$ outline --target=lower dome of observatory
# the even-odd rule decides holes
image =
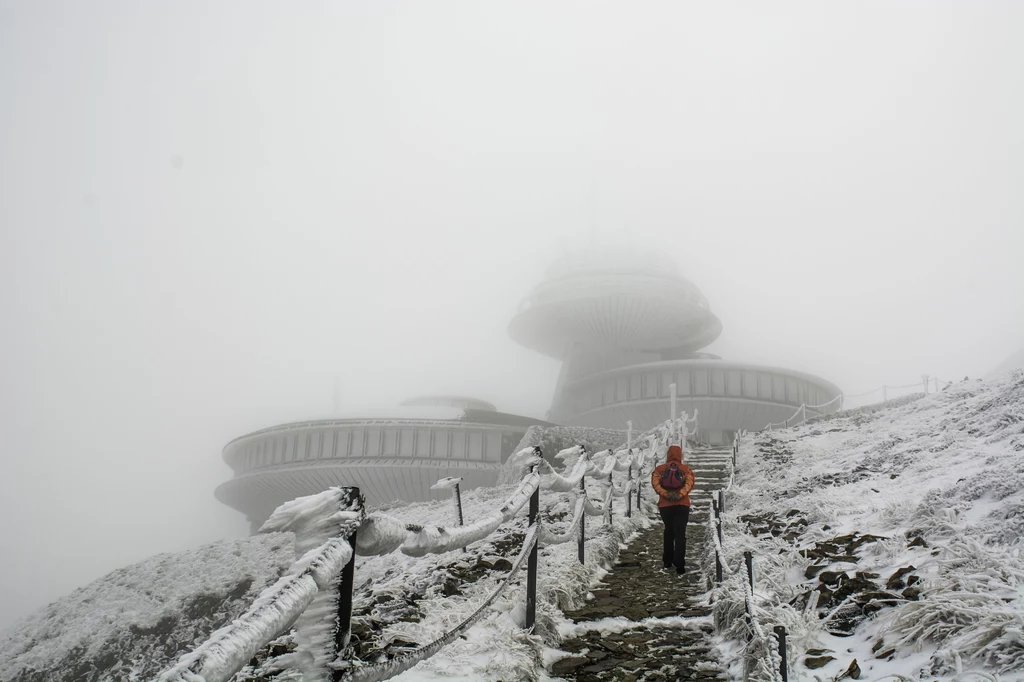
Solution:
[[[499,412],[489,403],[475,399],[444,396],[431,396],[407,401],[394,410],[380,411],[373,417],[328,419],[284,424],[245,435],[230,442],[223,450],[223,459],[234,469],[234,478],[218,487],[216,499],[246,514],[254,532],[279,505],[297,497],[316,493],[332,486],[358,486],[370,506],[395,500],[423,501],[450,497],[451,492],[429,490],[442,477],[462,477],[464,489],[495,485],[500,469],[531,425],[550,425],[541,420]]]

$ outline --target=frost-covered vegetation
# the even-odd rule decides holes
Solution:
[[[51,606],[51,613],[29,619],[0,649],[3,682],[150,679],[208,638],[217,628],[234,619],[308,547],[296,547],[293,534],[279,532],[207,548],[202,563],[191,553],[168,555],[116,572],[86,589],[92,595],[80,609],[71,604],[76,594]],[[463,497],[467,534],[478,535],[474,528],[486,526],[487,535],[464,550],[451,551],[432,526],[446,526],[445,536],[461,535],[452,528],[455,514],[450,502],[428,502],[393,508],[384,516],[371,516],[358,541],[359,553],[383,552],[381,556],[357,557],[352,646],[346,651],[348,665],[386,662],[434,640],[473,613],[508,575],[526,532],[526,513],[504,514],[505,503],[521,496],[516,485],[471,491]],[[595,519],[588,524],[587,562],[579,565],[573,536],[574,514],[585,506],[600,515],[601,504],[577,504],[577,484],[587,471],[592,499],[606,499],[608,474],[618,473],[617,490],[626,491],[619,461],[606,453],[593,464],[579,458],[579,449],[574,449],[563,478],[545,465],[547,491],[542,491],[542,518],[546,529],[540,553],[537,625],[532,634],[524,634],[525,572],[517,573],[508,589],[491,605],[479,624],[410,673],[417,679],[433,673],[472,679],[525,679],[539,668],[545,642],[557,637],[556,624],[563,609],[578,606],[595,575],[613,561],[622,542],[644,521],[618,518],[610,526]],[[296,633],[289,633],[254,654],[235,680],[295,679],[294,672],[281,673],[280,663],[294,659],[301,644]],[[143,600],[134,613],[126,613],[106,586],[119,577],[159,602],[159,608]],[[232,585],[230,607],[194,620],[192,605],[219,593],[207,583]],[[273,561],[265,570],[239,562],[235,557],[272,549]],[[115,625],[99,634],[89,626],[97,617]],[[55,637],[48,623],[58,615],[64,631]],[[521,480],[536,487],[536,473]]]
[[[546,427],[539,426],[531,426],[515,449],[516,452],[539,445],[546,457],[550,457],[557,453],[574,446],[582,446],[592,453],[610,449],[614,451],[623,446],[627,439],[627,430],[581,427],[557,426]],[[505,467],[499,476],[499,484],[506,484],[516,480],[518,474],[514,467]]]
[[[0,641],[0,680],[7,682],[37,682],[123,680],[149,680],[180,654],[219,627],[240,615],[263,589],[275,581],[295,560],[291,534],[275,533],[234,541],[217,542],[192,551],[157,555],[139,563],[115,571],[53,603],[15,625]]]
[[[756,558],[755,604],[764,630],[783,624],[790,633],[791,678],[831,680],[844,674],[875,680],[893,675],[917,679],[1024,679],[1024,560],[1021,556],[1024,509],[1024,372],[989,381],[964,381],[940,393],[903,400],[878,409],[843,412],[790,429],[747,436],[740,446],[740,475],[728,494],[725,550],[734,573],[719,591],[714,616],[730,642],[744,642],[742,551],[752,550]],[[772,679],[763,666],[753,677]]]

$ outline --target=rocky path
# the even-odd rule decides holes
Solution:
[[[578,625],[577,635],[563,641],[559,648],[572,654],[555,662],[549,670],[553,676],[584,682],[612,680],[625,682],[687,680],[713,682],[727,679],[712,647],[710,610],[706,603],[705,581],[698,568],[699,557],[705,550],[706,509],[713,493],[727,484],[731,450],[711,450],[689,452],[686,462],[694,469],[696,477],[690,523],[688,527],[687,572],[683,575],[661,568],[662,526],[656,510],[645,502],[645,512],[649,512],[654,523],[621,551],[617,563],[600,584],[592,590],[593,596],[582,609],[565,614]],[[624,626],[607,627],[601,620],[625,616],[629,622]]]

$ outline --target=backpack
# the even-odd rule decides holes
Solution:
[[[660,476],[660,485],[667,490],[673,491],[680,490],[683,486],[684,478],[681,470],[675,462],[669,464]]]

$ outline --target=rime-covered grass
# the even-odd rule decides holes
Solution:
[[[0,681],[13,682],[147,680],[220,627],[242,614],[262,590],[277,580],[295,559],[291,534],[277,533],[239,540],[214,543],[195,550],[159,555],[116,571],[52,603],[15,625],[0,641]]]
[[[558,438],[582,437],[590,455],[572,446],[554,467],[534,457],[532,447],[511,460],[506,470],[514,483],[464,494],[465,528],[456,528],[450,501],[390,505],[386,514],[372,514],[358,535],[353,628],[356,642],[336,664],[356,668],[435,641],[489,602],[482,618],[460,638],[397,679],[532,679],[542,670],[543,651],[558,641],[562,610],[579,607],[591,585],[614,560],[621,546],[648,520],[623,518],[623,495],[630,493],[626,471],[643,457],[595,451],[597,445],[622,446],[622,431],[569,429]],[[7,682],[77,679],[93,681],[149,679],[178,661],[170,676],[198,669],[216,679],[252,659],[233,680],[267,679],[279,665],[313,657],[299,668],[323,672],[318,635],[295,630],[270,647],[257,647],[294,620],[295,608],[272,609],[278,586],[267,589],[284,572],[309,586],[287,586],[288,599],[305,604],[337,571],[308,570],[303,562],[323,551],[321,530],[332,536],[345,513],[327,513],[338,504],[329,491],[291,502],[277,511],[264,530],[281,531],[178,555],[165,555],[113,573],[86,589],[97,593],[75,605],[73,594],[50,613],[28,619],[0,645],[0,678]],[[541,514],[543,529],[540,553],[537,625],[531,633],[524,632],[526,572],[508,573],[507,557],[517,554],[527,527],[525,504],[541,479]],[[578,564],[573,532],[582,514],[592,515],[587,524],[586,563]],[[150,599],[133,594],[134,609],[123,609],[116,588],[119,577]],[[579,504],[577,484],[587,484],[589,500]],[[618,507],[618,515],[610,521],[603,516],[610,505]],[[497,585],[508,582],[508,588],[490,604]],[[648,448],[660,448],[657,435],[648,434]],[[527,473],[523,467],[541,464],[541,473]],[[315,609],[314,617],[328,616],[326,607]]]
[[[148,680],[194,649],[219,628],[238,617],[297,560],[292,533],[275,533],[207,546],[192,552],[162,555],[119,570],[62,599],[22,622],[0,644],[0,680],[8,682]],[[460,639],[398,679],[418,679],[433,675],[470,679],[522,679],[536,669],[545,641],[555,637],[560,610],[580,604],[596,574],[615,560],[619,547],[638,524],[618,518],[613,526],[604,526],[600,518],[588,517],[588,564],[577,564],[575,542],[540,549],[538,624],[535,636],[522,633],[526,574],[523,570],[478,624]],[[397,550],[380,556],[356,556],[355,612],[368,614],[386,611],[390,604],[372,604],[389,594],[418,616],[390,621],[376,635],[382,647],[397,641],[419,646],[433,640],[474,611],[507,575],[502,569],[488,570],[477,580],[460,585],[459,594],[445,595],[444,580],[460,566],[471,566],[516,553],[526,528],[525,509],[488,537],[460,550],[414,557]],[[453,527],[456,515],[450,501],[434,501],[394,507],[386,514],[406,524]],[[463,493],[466,523],[491,517],[517,488],[512,485]],[[571,494],[541,491],[542,510],[551,532],[565,531],[571,522],[576,502]],[[392,546],[387,534],[409,536],[403,527],[382,529],[375,541]],[[591,496],[598,497],[598,482],[591,480]],[[245,680],[246,670],[234,679]]]
[[[899,675],[914,679],[979,679],[999,674],[1002,680],[1024,680],[1024,559],[1020,556],[1024,534],[1024,372],[991,380],[962,382],[938,393],[877,408],[843,412],[790,429],[746,437],[740,446],[740,474],[728,495],[725,550],[736,576],[719,591],[715,615],[729,641],[744,641],[742,595],[736,581],[743,578],[741,552],[754,551],[757,580],[755,602],[765,630],[776,624],[786,625],[791,637],[791,668],[802,679],[833,679],[856,661],[864,680]],[[839,603],[821,608],[822,585],[862,580],[864,588]],[[822,559],[814,552],[852,534],[873,536],[860,543],[840,540],[853,554]],[[809,670],[809,649],[814,656],[833,658],[822,667]],[[901,568],[914,579],[911,590],[897,572]]]

